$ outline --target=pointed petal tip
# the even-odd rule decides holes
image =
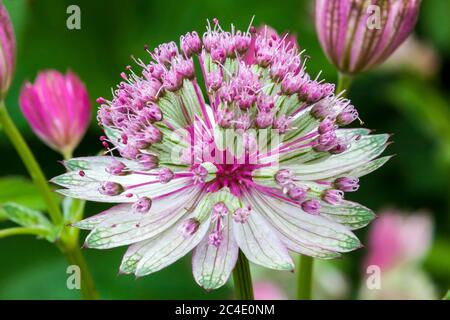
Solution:
[[[119,268],[119,269],[116,276],[119,277],[120,276],[126,275],[130,274],[126,272]]]
[[[212,292],[214,290],[211,288],[207,288],[203,286],[200,286],[208,293]]]

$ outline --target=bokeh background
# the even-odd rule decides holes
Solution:
[[[324,78],[331,82],[336,82],[336,74],[321,50],[315,32],[313,18],[313,1],[287,0],[280,2],[265,0],[189,1],[167,0],[162,1],[76,0],[4,0],[16,32],[18,53],[16,74],[6,102],[13,119],[26,138],[48,177],[63,173],[59,155],[46,147],[31,131],[18,107],[18,95],[24,81],[33,80],[39,70],[53,68],[64,72],[69,69],[75,71],[86,84],[94,107],[91,127],[74,155],[94,155],[101,147],[98,138],[100,131],[95,122],[95,97],[109,96],[111,88],[119,81],[119,74],[130,61],[130,55],[145,57],[144,44],[154,47],[161,42],[179,39],[180,35],[192,30],[203,31],[207,18],[218,17],[223,27],[232,23],[245,30],[254,14],[255,25],[268,24],[280,31],[290,31],[296,34],[301,48],[306,49],[310,59],[307,70],[314,75],[322,69]],[[442,297],[450,286],[450,198],[450,104],[449,100],[450,68],[450,30],[448,20],[450,2],[446,0],[424,0],[415,33],[416,43],[402,49],[403,53],[373,72],[359,76],[349,94],[367,127],[392,134],[395,142],[386,153],[397,155],[380,170],[363,179],[359,192],[350,195],[351,200],[359,201],[378,212],[385,208],[397,208],[409,212],[425,210],[432,216],[434,223],[433,243],[423,262],[423,268],[435,285],[438,296]],[[0,240],[0,299],[78,299],[79,292],[66,289],[66,263],[63,257],[51,243],[28,236],[17,236]],[[232,297],[232,282],[220,290],[208,293],[196,285],[191,274],[190,261],[187,257],[160,272],[138,280],[130,276],[117,276],[118,269],[125,247],[106,251],[88,250],[84,251],[102,297],[109,299],[212,299]],[[0,202],[13,200],[38,208],[43,206],[32,188],[26,187],[14,177],[28,175],[13,148],[4,135],[0,133]],[[319,266],[315,276],[324,280],[323,287],[346,286],[342,294],[327,297],[356,298],[363,276],[362,261],[368,250],[363,248],[327,265]],[[254,270],[257,279],[268,279],[280,287],[289,298],[294,289],[295,275]],[[66,25],[66,7],[76,3],[81,9],[81,30],[67,30]],[[85,215],[92,215],[105,207],[89,202]],[[369,227],[356,232],[365,243]],[[330,267],[333,273],[345,275],[345,278],[330,276]],[[0,222],[0,228],[9,226],[7,222]],[[22,190],[18,197],[14,189]]]

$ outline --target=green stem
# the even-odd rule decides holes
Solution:
[[[95,285],[91,274],[85,259],[79,248],[77,243],[71,244],[64,242],[59,244],[60,249],[63,253],[70,264],[78,266],[80,268],[81,278],[81,292],[83,299],[90,300],[96,300],[100,298],[95,288]]]
[[[252,300],[254,299],[252,282],[248,260],[240,250],[239,252],[238,259],[235,267],[233,271],[233,277],[235,289],[236,298],[239,300]]]
[[[336,92],[338,94],[345,90],[345,93],[342,94],[343,97],[347,96],[350,88],[353,81],[353,77],[349,75],[344,74],[339,72],[338,75],[338,84]]]
[[[53,194],[41,169],[35,158],[21,134],[11,119],[5,106],[4,101],[0,101],[0,124],[21,158],[33,181],[38,188],[46,204],[48,212],[52,221],[55,226],[61,226],[63,223],[63,217],[60,209],[53,196]],[[67,233],[63,231],[57,245],[67,259],[70,264],[79,266],[81,273],[81,292],[84,299],[98,299],[98,295],[95,289],[94,283],[88,267],[84,258],[78,246],[78,233]],[[11,228],[0,231],[5,236],[21,234],[36,234],[38,231],[32,228]],[[81,208],[85,205],[81,203]]]
[[[9,236],[20,235],[29,235],[46,236],[48,233],[48,231],[44,229],[35,228],[31,227],[14,227],[10,228],[2,229],[0,231],[0,238],[4,238]]]
[[[100,298],[96,290],[94,281],[91,273],[83,254],[79,248],[79,241],[78,243],[80,229],[72,227],[65,227],[63,231],[62,240],[59,247],[66,257],[70,264],[73,264],[79,266],[81,274],[81,291],[83,299],[92,300],[96,300]],[[72,198],[70,208],[67,208],[69,217],[65,217],[66,223],[72,223],[80,220],[83,218],[86,201],[84,200]],[[61,152],[65,161],[72,158],[72,149]]]
[[[50,217],[55,225],[59,225],[63,222],[61,212],[57,204],[54,199],[52,192],[42,171],[30,149],[20,133],[12,121],[10,117],[3,101],[0,101],[0,124],[2,125],[3,129],[15,148],[27,169],[33,181],[38,188],[47,206]]]
[[[299,268],[298,281],[297,296],[299,300],[312,300],[312,290],[313,268],[313,258],[305,255],[301,255],[299,259]]]

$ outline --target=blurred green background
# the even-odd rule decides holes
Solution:
[[[233,23],[241,29],[246,29],[251,18],[255,14],[255,25],[268,24],[280,31],[289,30],[297,35],[300,46],[311,58],[308,65],[309,72],[315,74],[322,69],[325,80],[336,82],[336,73],[322,52],[315,34],[313,18],[313,1],[288,0],[277,2],[267,0],[187,1],[166,0],[162,1],[76,0],[4,0],[5,4],[10,13],[16,33],[18,54],[16,71],[13,84],[6,100],[10,113],[32,148],[48,177],[63,173],[63,167],[58,163],[59,155],[49,149],[34,136],[20,112],[17,101],[20,88],[26,80],[32,81],[39,70],[53,68],[63,71],[70,69],[76,72],[87,86],[93,105],[97,96],[109,97],[111,88],[119,81],[119,74],[130,61],[130,56],[147,57],[142,47],[147,43],[151,48],[162,42],[173,40],[178,41],[180,35],[193,30],[203,32],[207,18],[218,17],[223,27]],[[360,191],[350,195],[351,200],[360,202],[377,211],[389,206],[411,211],[425,209],[432,213],[435,224],[433,247],[425,259],[424,268],[432,277],[442,297],[450,285],[450,230],[449,226],[450,198],[450,105],[449,101],[450,65],[450,30],[447,17],[450,7],[449,0],[424,0],[415,35],[435,52],[435,66],[426,75],[414,69],[414,64],[402,67],[395,63],[359,77],[349,93],[367,127],[382,132],[392,132],[395,143],[389,147],[386,154],[397,154],[384,168],[363,179]],[[29,235],[0,239],[0,299],[56,299],[79,298],[79,292],[66,289],[66,261],[54,246],[46,241],[38,241]],[[116,276],[125,247],[111,250],[101,251],[83,249],[102,297],[109,299],[205,299],[228,298],[232,296],[232,284],[209,294],[196,285],[192,277],[189,257],[184,259],[160,272],[138,280],[130,276]],[[13,148],[4,135],[0,131],[0,176],[26,176],[26,172]],[[367,251],[363,248],[333,263],[349,276],[351,290],[348,297],[355,297],[361,276],[361,261]],[[74,155],[93,155],[101,148],[98,139],[100,131],[96,124],[93,109],[93,119],[90,129]],[[76,3],[81,9],[81,30],[67,30],[66,25],[66,7]],[[0,202],[7,199],[6,190],[14,187],[4,181],[0,186]],[[90,216],[105,207],[90,202],[85,213]],[[41,205],[39,200],[27,196],[24,188],[24,199],[37,207]],[[365,242],[369,227],[356,232]],[[289,283],[294,284],[294,275],[288,275]]]

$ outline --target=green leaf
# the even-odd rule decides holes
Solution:
[[[8,202],[12,202],[20,204],[35,210],[41,210],[45,209],[45,204],[41,198],[38,188],[30,181],[28,179],[21,177],[16,177],[12,176],[10,177],[5,177],[0,179],[0,204]],[[4,213],[0,212],[0,217],[5,215]]]
[[[55,240],[58,233],[56,228],[54,228],[52,224],[43,213],[26,207],[22,205],[15,203],[9,202],[1,205],[2,210],[6,216],[7,219],[21,226],[26,227],[31,227],[48,231],[45,237],[48,240],[52,242]]]

